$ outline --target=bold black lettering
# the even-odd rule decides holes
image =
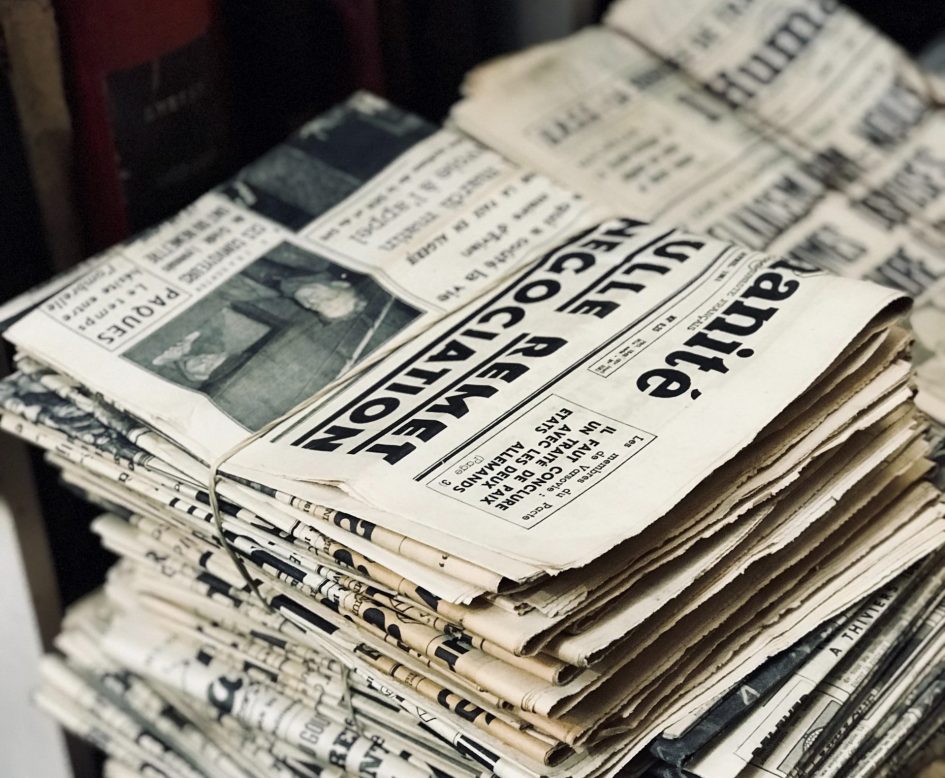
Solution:
[[[482,384],[463,384],[456,389],[454,393],[448,394],[437,404],[430,406],[429,411],[433,413],[444,413],[456,418],[461,418],[469,412],[469,407],[466,401],[471,398],[487,398],[493,396],[498,390],[494,387]]]
[[[782,301],[793,295],[800,283],[796,280],[784,280],[782,274],[767,272],[759,275],[741,296],[745,298],[758,298],[771,301]]]
[[[452,339],[443,346],[441,350],[428,356],[427,359],[434,362],[453,361],[463,361],[474,355],[475,351],[469,345],[454,339]]]
[[[657,368],[646,372],[637,379],[636,385],[639,390],[654,397],[663,398],[671,398],[679,396],[688,390],[691,384],[690,378],[682,371],[669,368]]]
[[[525,344],[514,349],[509,352],[509,356],[520,355],[527,357],[545,357],[554,353],[568,343],[567,339],[557,337],[532,335],[527,338]]]
[[[777,309],[773,307],[763,309],[748,305],[741,300],[737,300],[722,312],[722,316],[717,317],[705,327],[706,330],[722,332],[740,337],[745,337],[753,334],[759,330],[763,324],[773,316]],[[727,320],[727,316],[740,316],[750,320],[748,324],[743,325]]]
[[[309,432],[293,442],[292,446],[300,446],[309,450],[328,451],[333,451],[339,448],[342,441],[360,434],[362,430],[338,425],[333,425],[321,433],[321,437],[307,439],[313,434],[318,433]]]

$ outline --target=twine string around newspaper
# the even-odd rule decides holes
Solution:
[[[282,414],[271,420],[255,432],[240,440],[209,463],[208,492],[210,506],[219,542],[226,551],[251,590],[269,611],[275,612],[270,603],[260,593],[255,580],[250,574],[243,560],[231,545],[225,535],[217,490],[220,474],[220,468],[235,455],[286,421],[315,403],[317,399],[329,393],[341,380],[339,376],[346,375],[351,368],[350,359],[341,372],[315,396],[304,399]],[[388,308],[385,308],[380,318],[386,316]],[[371,329],[373,333],[379,323],[378,320]],[[372,360],[368,359],[364,364],[370,364]],[[345,334],[349,333],[352,323]]]
[[[208,490],[210,507],[219,543],[227,553],[249,588],[269,611],[275,612],[269,602],[260,592],[255,579],[249,572],[243,560],[230,544],[226,537],[217,492],[217,485],[219,477],[219,468],[231,457],[237,453],[254,438],[250,437],[246,442],[233,447],[210,464]]]
[[[228,461],[252,443],[265,435],[296,414],[314,403],[314,398],[307,398],[283,414],[273,419],[257,431],[242,439],[213,460],[209,465],[208,484],[208,494],[210,507],[219,543],[225,550],[250,589],[267,610],[273,613],[278,613],[260,591],[255,578],[250,573],[244,560],[228,540],[225,533],[217,488],[220,478],[220,469]],[[334,650],[329,650],[342,667],[342,704],[346,710],[356,731],[363,732],[354,708],[350,683],[350,668]],[[325,390],[332,388],[336,382],[332,382]]]
[[[342,696],[341,703],[344,708],[353,727],[359,734],[363,734],[362,726],[356,712],[353,701],[353,695],[351,685],[351,677],[352,669],[345,663],[341,662],[342,686]]]
[[[256,580],[250,573],[244,561],[225,536],[217,489],[220,467],[234,455],[284,420],[285,417],[281,417],[234,446],[210,464],[208,489],[210,505],[219,542],[225,550],[252,592],[268,611],[278,613],[259,590]],[[350,667],[340,660],[341,668],[342,696],[340,701],[356,731],[361,734],[362,729],[354,707],[350,685]]]
[[[220,477],[220,468],[234,456],[287,419],[300,407],[306,405],[308,400],[268,423],[254,433],[242,439],[212,461],[209,466],[208,491],[210,507],[219,543],[225,550],[250,589],[270,612],[276,611],[259,590],[256,581],[247,568],[244,560],[237,552],[226,537],[217,489]]]

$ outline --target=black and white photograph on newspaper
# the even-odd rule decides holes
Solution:
[[[248,165],[220,189],[221,194],[293,230],[300,230],[350,195],[403,153],[433,133],[437,128],[418,117],[363,92],[350,101],[309,122],[285,142]]]
[[[148,336],[124,354],[126,358],[176,384],[206,395],[214,404],[247,429],[256,430],[332,382],[407,326],[421,312],[389,293],[368,276],[350,270],[293,244],[282,243],[252,263],[182,314]]]

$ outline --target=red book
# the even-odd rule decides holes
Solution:
[[[63,0],[59,8],[66,55],[66,70],[72,89],[80,199],[92,250],[103,248],[179,209],[228,173],[230,148],[227,92],[222,38],[219,33],[218,0]]]

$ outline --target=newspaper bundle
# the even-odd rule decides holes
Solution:
[[[945,189],[945,116],[940,109],[941,83],[846,8],[832,0],[757,0],[735,6],[722,0],[627,0],[611,4],[604,26],[587,28],[572,36],[480,67],[466,78],[466,97],[451,112],[456,125],[514,160],[554,177],[595,203],[618,211],[629,201],[639,217],[690,227],[755,249],[803,259],[840,273],[894,286],[917,298],[912,324],[915,333],[921,408],[945,423],[945,273],[942,193]]]
[[[867,603],[921,568],[945,541],[945,510],[931,482],[927,423],[915,404],[905,295],[895,289],[831,274],[801,257],[763,253],[664,221],[616,214],[450,130],[439,130],[363,93],[330,112],[177,217],[5,309],[18,372],[0,383],[0,426],[46,449],[65,481],[106,510],[93,528],[120,558],[101,594],[73,609],[44,672],[39,703],[108,753],[116,774],[342,776],[605,776],[651,769],[653,738],[686,732],[745,678],[805,645],[810,656]],[[907,715],[939,698],[937,685],[910,695],[916,673],[890,678]],[[869,726],[865,739],[897,735]]]
[[[630,201],[647,218],[684,224],[712,235],[898,288],[917,298],[912,318],[920,407],[933,416],[940,484],[945,416],[945,323],[939,305],[943,293],[942,140],[941,80],[917,67],[902,51],[841,4],[816,0],[757,0],[751,3],[623,1],[612,4],[603,25],[480,67],[466,78],[465,99],[452,109],[454,124],[515,160],[555,177],[599,205],[616,209]],[[933,628],[922,614],[902,621],[848,662],[859,673],[880,673],[857,687],[883,715],[866,716],[846,670],[830,670],[890,598],[888,593],[847,618],[847,624],[808,666],[786,672],[823,638],[816,632],[749,678],[709,712],[680,721],[652,745],[657,775],[912,775],[926,750],[937,755],[934,737],[942,699],[937,678],[942,646],[932,643],[910,656],[902,636]],[[879,647],[896,638],[896,662],[913,662],[914,670],[894,684],[876,665]],[[820,736],[830,723],[838,728],[831,740]],[[899,607],[907,607],[915,593],[899,595]],[[935,593],[941,582],[924,582]]]

